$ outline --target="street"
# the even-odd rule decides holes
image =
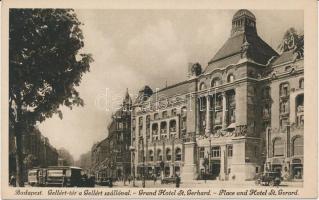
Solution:
[[[256,186],[254,181],[234,182],[236,181],[227,181],[209,180],[205,182],[204,180],[195,180],[193,181],[181,182],[180,187],[183,188],[212,188],[210,187],[217,188],[243,188],[247,187],[258,188],[265,188],[270,186]],[[147,180],[145,184],[147,189],[148,188],[175,188],[175,184],[174,183],[166,184],[161,184],[159,179],[154,185],[154,181],[150,180]],[[300,182],[282,182],[279,187],[302,187],[304,183]],[[121,180],[120,182],[114,182],[112,187],[121,188],[133,187],[133,182],[124,184]],[[142,188],[142,181],[135,181],[135,183],[136,187],[141,188]],[[109,187],[107,186],[102,186],[96,185],[96,187]]]

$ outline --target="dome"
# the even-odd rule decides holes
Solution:
[[[256,18],[254,14],[250,11],[246,9],[242,9],[238,10],[235,14],[234,13],[233,20],[235,20],[243,16],[247,16],[252,19],[255,20],[256,20]]]

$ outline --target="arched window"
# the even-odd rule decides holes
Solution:
[[[276,138],[273,143],[273,156],[282,156],[284,155],[284,151],[285,147],[284,142],[281,138]]]
[[[221,85],[221,79],[217,77],[213,79],[211,83],[212,88],[213,87],[216,87]]]
[[[167,161],[171,161],[172,157],[172,154],[171,149],[167,148],[166,151],[166,159]]]
[[[234,75],[233,74],[229,74],[227,77],[227,82],[230,83],[234,81]]]
[[[162,161],[162,157],[163,159],[162,154],[162,153],[161,149],[158,149],[157,152],[157,159],[158,161]]]
[[[167,132],[167,125],[166,121],[162,121],[164,122],[161,122],[160,126],[160,130],[161,134],[166,134]]]
[[[171,114],[172,116],[176,116],[177,112],[176,108],[175,108],[171,110]]]
[[[152,133],[153,135],[157,135],[158,133],[158,125],[159,124],[156,123],[152,124]]]
[[[154,157],[153,152],[153,150],[149,150],[149,160],[152,161],[153,161]]]
[[[302,137],[298,137],[294,139],[293,142],[293,155],[295,156],[299,155],[303,155],[303,139]]]
[[[206,89],[206,86],[204,82],[203,82],[201,83],[200,84],[200,90],[202,90]]]
[[[182,153],[180,148],[176,148],[175,153],[175,160],[177,161],[181,161],[182,157]]]
[[[304,88],[304,79],[302,77],[299,81],[299,88],[302,89]]]
[[[163,111],[162,114],[163,119],[164,118],[168,117],[167,112],[168,111]]]
[[[176,120],[171,120],[169,125],[170,125],[169,129],[170,127],[170,132],[176,132]]]

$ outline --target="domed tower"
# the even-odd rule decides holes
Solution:
[[[234,15],[232,21],[232,25],[231,36],[233,36],[244,32],[249,34],[249,33],[253,34],[257,34],[256,25],[256,18],[253,13],[248,10],[244,9],[240,9],[242,10],[238,10]]]

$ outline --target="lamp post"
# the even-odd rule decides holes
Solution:
[[[144,140],[142,136],[140,138],[142,145],[142,162],[143,160],[142,165],[142,187],[145,188],[145,163],[144,148]]]
[[[135,187],[135,147],[134,146],[130,146],[130,150],[132,154],[132,172],[131,172],[133,176],[133,187]]]

